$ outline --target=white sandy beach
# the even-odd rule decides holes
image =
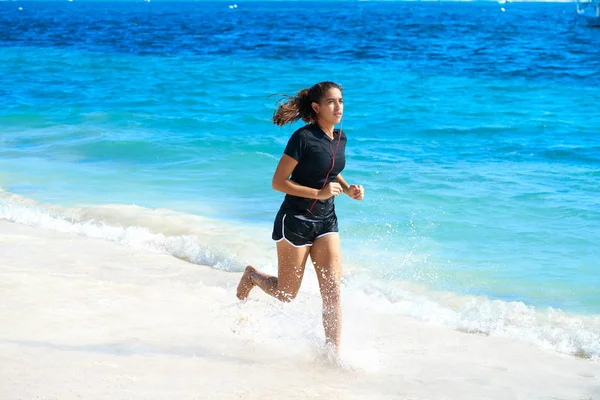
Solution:
[[[600,399],[600,363],[565,355],[517,340],[463,333],[390,313],[389,318],[376,318],[355,299],[344,297],[344,343],[342,368],[329,364],[321,354],[320,304],[313,287],[315,283],[309,275],[295,304],[281,305],[255,290],[244,304],[235,299],[235,287],[240,275],[184,262],[171,256],[124,247],[105,240],[43,230],[0,220],[0,399],[318,399]]]

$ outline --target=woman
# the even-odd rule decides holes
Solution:
[[[254,286],[258,286],[268,294],[282,301],[288,302],[295,298],[301,285],[307,259],[309,255],[316,271],[323,302],[323,322],[327,344],[339,349],[341,338],[341,315],[340,290],[342,267],[342,258],[337,219],[334,207],[334,197],[344,193],[356,200],[362,200],[364,195],[363,187],[359,185],[349,185],[341,175],[345,162],[346,136],[342,130],[334,130],[335,125],[341,122],[343,114],[342,87],[332,82],[322,82],[301,91],[279,106],[273,117],[274,124],[281,126],[301,119],[308,124],[293,133],[278,164],[272,180],[272,188],[287,194],[276,217],[272,237],[277,242],[278,276],[269,276],[248,265],[237,287],[237,297],[241,300],[246,299]]]

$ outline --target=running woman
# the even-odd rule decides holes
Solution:
[[[275,220],[272,238],[276,241],[278,261],[278,276],[270,276],[248,265],[237,287],[237,298],[245,300],[254,286],[258,286],[266,293],[284,302],[289,302],[295,298],[301,285],[307,260],[309,255],[316,271],[323,303],[323,324],[327,344],[338,350],[341,342],[342,317],[340,299],[340,292],[342,269],[342,256],[338,225],[333,198],[343,193],[356,200],[363,200],[364,190],[361,185],[349,185],[341,175],[345,165],[345,149],[347,140],[343,130],[334,129],[342,120],[344,106],[341,86],[332,82],[322,82],[300,91],[295,96],[280,104],[272,119],[275,125],[281,126],[301,119],[308,124],[293,133],[278,164],[272,180],[272,188],[286,194]]]

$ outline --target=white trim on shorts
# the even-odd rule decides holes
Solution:
[[[337,232],[331,231],[333,232],[328,232],[323,234],[316,237],[315,240],[322,237],[332,234],[339,234],[339,232]]]

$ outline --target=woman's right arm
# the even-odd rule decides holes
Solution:
[[[290,176],[298,163],[295,159],[283,153],[275,172],[272,181],[272,187],[276,190],[291,195],[304,198],[324,200],[342,193],[342,188],[340,184],[335,182],[330,183],[320,190],[300,185],[290,179]]]

